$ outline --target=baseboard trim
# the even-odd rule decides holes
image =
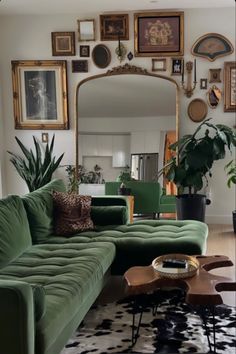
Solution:
[[[232,215],[206,215],[206,217],[205,219],[206,223],[211,224],[232,224]]]

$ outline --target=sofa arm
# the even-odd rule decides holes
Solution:
[[[28,284],[23,282],[10,280],[0,280],[0,352],[6,354],[34,354],[35,333],[34,328],[35,327],[33,295],[32,287]]]
[[[107,207],[122,206],[126,207],[126,214],[124,219],[123,216],[122,216],[124,224],[130,222],[131,218],[131,214],[129,198],[128,196],[120,196],[107,195],[103,196],[92,196],[92,204],[91,202],[92,207]]]

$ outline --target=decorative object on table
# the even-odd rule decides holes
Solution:
[[[153,72],[162,71],[166,71],[166,59],[164,58],[160,59],[156,59],[152,58],[152,70]]]
[[[183,254],[167,254],[158,257],[153,260],[152,266],[159,276],[164,278],[177,279],[181,279],[188,278],[194,276],[197,272],[199,267],[199,263],[196,257],[191,256]]]
[[[79,50],[80,48],[80,57],[89,57],[90,55],[90,46],[88,45],[80,45]]]
[[[16,136],[15,138],[17,142],[25,157],[22,157],[14,153],[7,151],[11,156],[10,160],[16,169],[20,176],[26,183],[30,192],[31,192],[43,186],[51,181],[53,174],[58,167],[64,155],[64,153],[57,159],[53,156],[53,152],[55,135],[54,134],[50,145],[47,143],[44,151],[42,152],[41,146],[34,136],[33,137],[34,144],[35,150],[35,154],[32,149],[28,150],[20,140]]]
[[[196,59],[194,59],[194,80],[192,85],[192,77],[193,63],[192,61],[188,61],[186,64],[187,76],[187,85],[185,85],[185,83],[184,78],[185,74],[184,59],[182,64],[183,65],[182,74],[182,78],[181,85],[184,91],[184,93],[189,99],[193,94],[193,92],[196,87],[197,82],[196,79]]]
[[[67,87],[67,63],[63,60],[50,60],[38,61],[27,60],[23,61],[12,61],[13,102],[15,125],[15,129],[54,129],[69,129],[68,110]]]
[[[221,79],[220,76],[221,72],[221,68],[217,69],[209,69],[210,75],[209,83],[221,83]]]
[[[82,42],[83,41],[95,41],[95,20],[93,19],[89,19],[87,20],[77,20],[78,26],[78,41]]]
[[[199,98],[196,98],[191,101],[188,106],[188,115],[191,120],[195,122],[199,122],[203,121],[206,117],[208,112],[208,108],[206,102],[203,100]]]
[[[236,110],[236,61],[231,61],[229,62],[225,62],[224,65],[224,112],[235,112]]]
[[[127,165],[120,173],[117,178],[116,181],[121,183],[120,187],[118,189],[118,194],[121,195],[130,195],[131,193],[131,188],[127,188],[125,183],[130,181],[132,180],[131,175],[131,171],[129,166]]]
[[[184,55],[184,12],[145,12],[143,13],[134,13],[134,50],[135,56],[165,56]]]
[[[75,33],[73,32],[52,32],[51,34],[52,48],[52,55],[55,56],[74,56],[75,54]]]
[[[109,49],[106,45],[102,44],[97,44],[93,49],[92,54],[92,58],[95,65],[99,68],[105,68],[110,64],[111,60],[111,53]]]
[[[132,60],[134,56],[132,52],[130,51],[127,55],[128,60],[131,61]]]
[[[235,185],[236,183],[236,164],[235,160],[231,160],[225,167],[225,170],[227,174],[227,186],[230,188],[232,184]],[[236,209],[232,211],[233,226],[234,232],[236,235]]]
[[[172,59],[171,71],[171,75],[181,75],[183,70],[182,63],[183,65],[183,61],[182,58],[172,58],[171,61]]]
[[[121,40],[128,40],[129,38],[129,15],[127,14],[112,14],[108,15],[100,15],[100,32],[101,40],[104,41],[108,41],[117,40],[118,35],[119,35]]]
[[[232,53],[233,53],[234,48],[230,41],[225,37],[217,33],[209,33],[204,35],[197,39],[195,43],[193,45],[191,51],[193,55],[202,57],[207,59],[210,61],[214,61],[216,58],[228,55]]]
[[[190,219],[204,221],[205,217],[206,196],[201,194],[196,194],[204,187],[204,183],[208,184],[208,178],[212,176],[212,168],[215,161],[226,158],[226,150],[233,151],[236,144],[236,134],[234,129],[222,124],[214,124],[210,122],[212,118],[208,118],[199,125],[193,134],[184,136],[178,141],[168,147],[173,153],[173,156],[159,172],[159,176],[163,174],[170,181],[175,183],[178,188],[178,195],[176,199],[177,213],[178,219]],[[205,128],[204,135],[198,132],[202,133],[202,128]],[[178,148],[178,155],[174,155],[176,152]],[[186,189],[188,190],[188,194],[185,194]]]
[[[132,352],[140,354],[152,353],[191,353],[200,354],[209,352],[209,347],[207,337],[198,312],[194,311],[191,305],[186,304],[184,290],[173,288],[166,290],[161,290],[148,295],[139,295],[139,306],[143,309],[142,324],[139,331],[139,337],[135,345],[131,348],[131,336],[133,305],[134,297],[127,297],[118,301],[116,296],[114,302],[102,303],[92,307],[84,318],[83,322],[70,339],[61,354],[76,354],[80,351],[87,351],[91,353],[95,352],[99,354],[105,353],[110,354],[114,353],[114,347],[121,353],[128,353]],[[217,324],[216,341],[220,345],[217,349],[217,353],[226,354],[235,354],[235,346],[234,342],[235,332],[235,317],[236,311],[234,306],[221,305],[216,307],[216,313],[215,320]],[[153,314],[152,305],[158,305],[158,311],[155,317]],[[109,323],[109,331],[107,328]]]
[[[207,101],[209,106],[214,109],[217,107],[220,102],[222,97],[222,93],[220,89],[215,85],[211,86],[213,87],[210,87],[207,93]]]
[[[72,71],[73,73],[84,72],[84,73],[88,72],[88,60],[72,60]]]
[[[209,81],[205,78],[201,78],[200,81],[200,89],[207,89],[207,81]]]
[[[121,43],[120,36],[120,34],[118,34],[118,45],[116,49],[115,48],[115,52],[117,56],[119,61],[122,62],[125,58],[127,51],[127,50],[123,43]]]

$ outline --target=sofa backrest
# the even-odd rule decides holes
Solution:
[[[160,204],[161,188],[160,184],[157,182],[130,181],[124,183],[127,188],[131,188],[131,193],[134,197],[134,213],[140,214],[151,213],[158,213]],[[119,182],[105,182],[105,195],[118,195],[118,189],[121,183]]]
[[[55,179],[50,182],[44,186],[22,197],[23,202],[27,213],[33,243],[40,243],[46,241],[48,237],[53,234],[53,205],[52,192],[53,190],[61,192],[65,192],[66,188],[64,182],[59,179]]]
[[[27,215],[22,201],[19,196],[10,196],[0,201],[0,268],[5,266],[24,252],[32,243],[29,225]]]

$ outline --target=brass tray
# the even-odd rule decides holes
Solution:
[[[197,259],[195,257],[187,255],[181,254],[168,254],[155,258],[152,263],[152,266],[157,273],[158,273],[160,277],[164,278],[177,279],[182,279],[194,276],[197,272],[199,267],[199,263]],[[186,268],[163,268],[163,261],[166,260],[170,260],[168,259],[182,260],[186,260],[187,266]]]

